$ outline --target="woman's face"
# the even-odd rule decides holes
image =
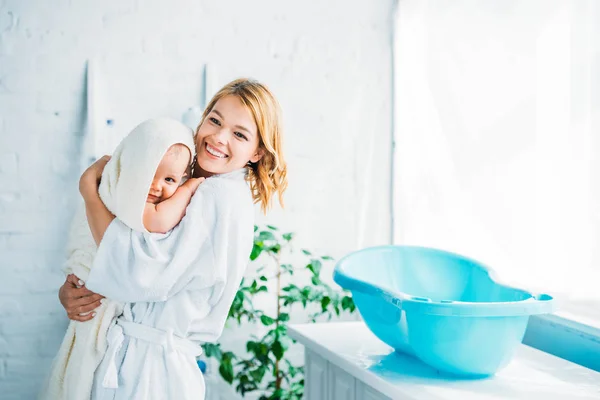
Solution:
[[[206,177],[215,174],[227,173],[246,166],[249,161],[256,162],[261,158],[262,152],[259,148],[259,139],[256,124],[252,115],[237,96],[229,95],[218,100],[197,131],[196,142],[197,164],[200,168],[199,175]]]

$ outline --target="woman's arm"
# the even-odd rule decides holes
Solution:
[[[87,220],[96,244],[99,245],[106,230],[115,217],[106,207],[100,198],[98,192],[98,186],[105,166],[110,159],[110,156],[104,156],[91,165],[81,176],[79,184],[79,189],[85,203]]]
[[[59,299],[66,312],[69,319],[82,322],[92,319],[95,315],[92,311],[101,305],[101,301],[104,297],[87,289],[79,278],[73,274],[69,274],[59,291]]]

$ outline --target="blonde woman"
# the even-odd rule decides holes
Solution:
[[[280,110],[275,98],[264,85],[250,79],[238,79],[226,85],[216,94],[207,107],[195,136],[196,157],[193,176],[207,178],[194,195],[180,224],[165,235],[138,234],[114,218],[98,197],[98,183],[107,159],[101,159],[88,168],[80,179],[80,191],[84,199],[90,228],[99,247],[92,271],[84,287],[78,288],[78,278],[71,275],[60,290],[61,301],[71,319],[86,320],[93,317],[79,315],[96,305],[99,297],[103,296],[126,303],[122,315],[111,328],[107,352],[95,373],[92,399],[130,400],[143,399],[204,399],[204,380],[194,358],[201,352],[200,343],[217,341],[222,331],[228,312],[247,265],[253,242],[254,203],[260,203],[263,211],[268,209],[276,192],[280,199],[287,185],[286,166],[282,153]]]

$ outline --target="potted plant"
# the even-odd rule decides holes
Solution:
[[[258,391],[262,393],[260,400],[298,400],[302,398],[304,389],[304,366],[295,365],[288,359],[287,352],[294,341],[288,336],[287,326],[292,308],[300,306],[309,313],[307,319],[314,322],[318,319],[331,319],[334,315],[339,316],[341,312],[354,313],[356,309],[353,301],[348,292],[336,290],[321,280],[320,274],[323,264],[334,261],[330,256],[318,256],[305,249],[301,250],[301,264],[297,266],[283,259],[295,259],[292,245],[293,233],[280,233],[276,227],[268,225],[263,229],[255,228],[254,244],[250,259],[255,262],[268,262],[256,270],[256,275],[242,281],[229,312],[228,321],[233,321],[237,324],[248,323],[261,324],[266,332],[260,336],[252,335],[247,340],[244,355],[223,349],[220,344],[203,344],[206,357],[216,359],[221,377],[243,395]],[[261,293],[273,296],[276,303],[276,311],[269,313],[255,305],[255,297]],[[297,286],[293,278],[304,271],[310,278],[310,284]],[[274,282],[275,290],[268,289]]]

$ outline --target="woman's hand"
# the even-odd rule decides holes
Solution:
[[[70,273],[59,291],[59,300],[66,311],[69,319],[82,322],[92,319],[96,314],[95,312],[91,312],[102,304],[101,301],[105,297],[87,289],[79,279],[78,277]]]
[[[84,199],[88,199],[90,195],[91,196],[97,196],[98,190],[98,186],[100,182],[103,171],[106,165],[111,157],[106,155],[99,159],[86,169],[80,178],[79,185],[79,190]]]

